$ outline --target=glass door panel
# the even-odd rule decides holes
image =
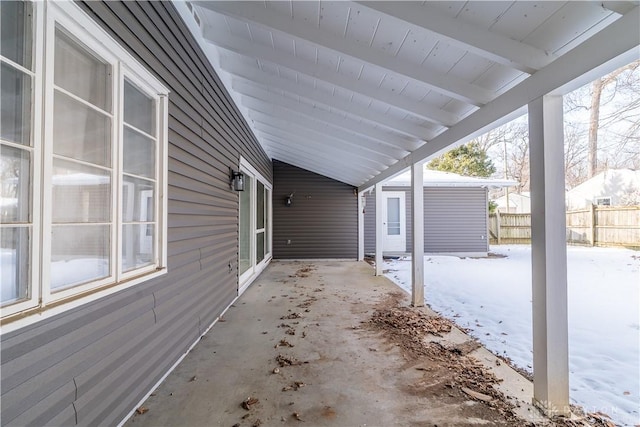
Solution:
[[[388,215],[387,222],[387,235],[400,235],[400,199],[397,197],[388,197],[387,200],[387,211]]]

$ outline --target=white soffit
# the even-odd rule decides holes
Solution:
[[[398,174],[414,162],[419,162],[519,115],[530,101],[552,91],[567,91],[638,57],[640,39],[638,2],[552,1],[383,2],[315,1],[197,1],[177,6],[269,156],[364,189]]]

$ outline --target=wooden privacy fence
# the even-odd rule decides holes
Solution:
[[[615,246],[640,247],[640,206],[626,206],[620,207],[598,206],[593,205],[589,208],[571,211],[566,213],[567,242],[571,244],[597,246]],[[531,240],[531,214],[493,213],[489,215],[489,231],[492,244],[529,244]]]

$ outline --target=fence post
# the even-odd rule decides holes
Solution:
[[[590,208],[591,236],[590,240],[591,242],[591,246],[595,246],[596,244],[596,240],[597,232],[596,234],[597,222],[597,216],[596,209],[595,205],[592,203],[590,204]]]
[[[496,234],[497,244],[500,245],[501,243],[501,226],[500,213],[499,209],[497,209],[495,210],[496,214]]]

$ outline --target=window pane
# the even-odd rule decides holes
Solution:
[[[265,225],[265,205],[264,190],[264,186],[259,180],[257,183],[257,192],[256,215],[256,229],[263,229]]]
[[[58,290],[103,278],[108,277],[110,269],[109,255],[110,251],[110,226],[106,225],[74,226],[70,225],[54,226],[52,232],[51,277],[51,290]]]
[[[140,91],[134,86],[125,80],[124,85],[124,121],[128,124],[148,134],[155,136],[155,100],[149,97]]]
[[[80,223],[101,222],[109,222],[111,217],[111,178],[109,172],[101,169],[82,165],[67,160],[54,159],[52,180],[53,186],[53,223],[65,223],[76,222]]]
[[[0,51],[1,55],[28,69],[32,68],[31,62],[32,50],[32,6],[30,2],[14,1],[0,1],[0,28],[1,36]]]
[[[150,222],[154,221],[154,183],[146,180],[132,178],[128,176],[124,176],[123,191],[123,222]]]
[[[241,274],[248,270],[251,266],[251,245],[252,241],[251,224],[251,193],[252,179],[245,175],[245,190],[240,192],[240,200],[239,249],[239,273]]]
[[[123,272],[129,271],[134,269],[153,264],[154,260],[154,234],[155,224],[129,224],[123,226],[123,252],[122,256]]]
[[[265,233],[263,232],[259,232],[256,236],[256,264],[261,262],[264,258],[265,252]]]
[[[144,136],[139,133],[125,127],[124,130],[124,172],[132,174],[155,179],[155,141],[149,138]]]
[[[30,209],[30,154],[27,150],[23,150],[2,145],[0,148],[0,176],[1,180],[0,193],[0,222],[5,224],[10,223],[29,223],[31,218]]]
[[[104,115],[59,92],[56,91],[54,105],[54,128],[53,143],[54,153],[68,157],[107,167],[111,166],[111,119]]]
[[[9,65],[2,63],[0,66],[0,82],[1,90],[0,113],[0,137],[5,140],[24,145],[30,145],[31,127],[31,87],[32,81],[31,77]]]
[[[391,197],[387,199],[387,235],[400,235],[400,198],[391,198]]]
[[[27,298],[28,297],[30,240],[29,239],[30,229],[27,227],[6,227],[0,229],[0,300],[2,304],[8,303]]]
[[[104,110],[111,112],[111,66],[98,59],[95,55],[65,34],[61,29],[56,28],[54,83],[75,95]]]

